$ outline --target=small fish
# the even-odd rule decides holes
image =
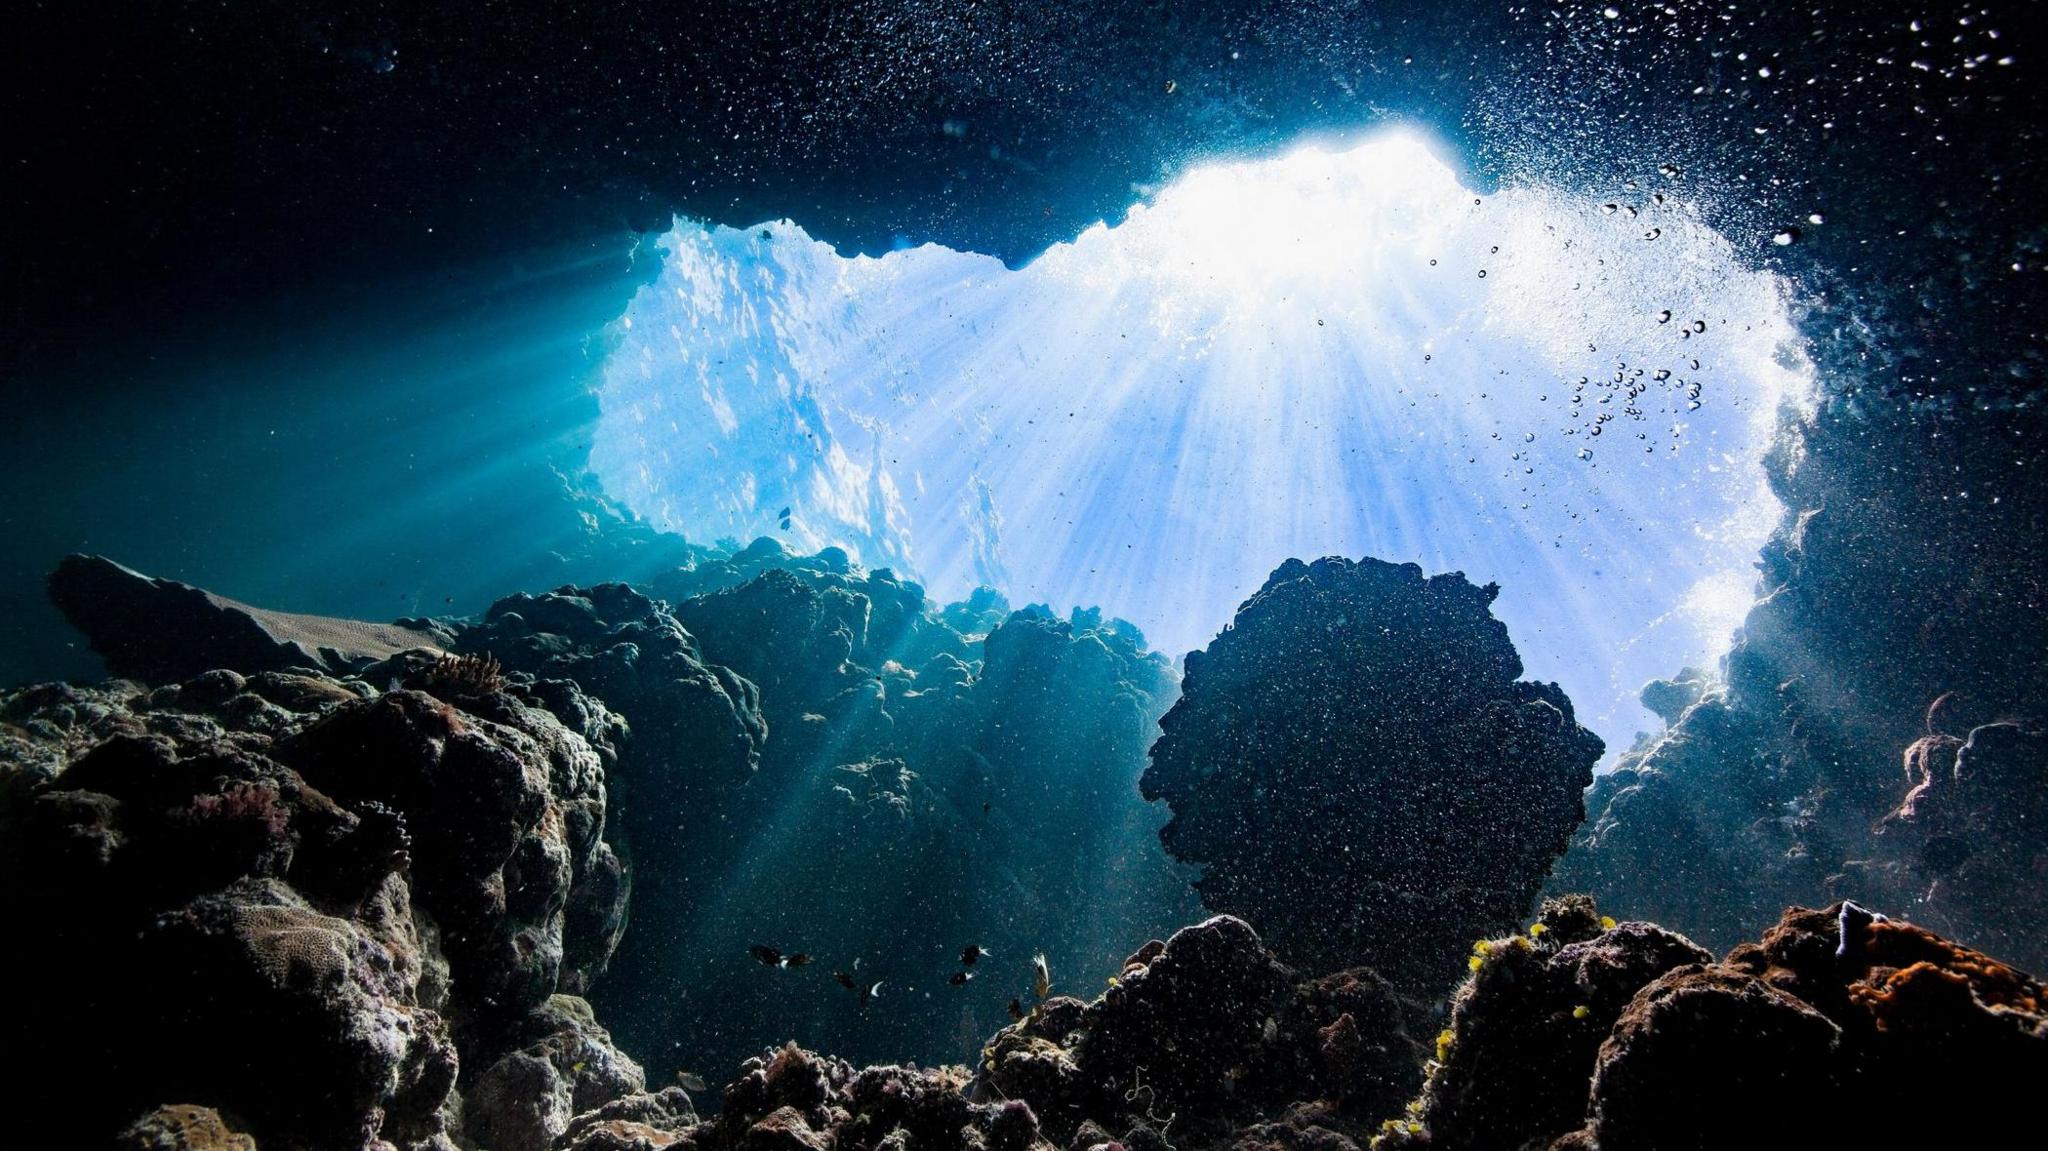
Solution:
[[[961,986],[971,981],[974,977],[973,973],[965,971],[961,971],[953,974],[948,981],[952,986]]]
[[[850,990],[857,990],[857,985],[852,975],[845,971],[834,971],[834,979],[843,987]]]
[[[992,954],[993,953],[977,945],[971,945],[962,950],[960,961],[964,966],[971,966],[977,963],[979,959]]]
[[[789,520],[792,516],[793,508],[790,506],[786,506],[777,513],[777,518],[781,520]]]
[[[1044,999],[1049,996],[1051,988],[1051,980],[1048,962],[1043,952],[1033,956],[1034,978],[1034,991],[1037,998]]]
[[[1013,998],[1008,1005],[1008,1011],[1012,1020],[1020,1022],[1026,1018],[1026,1013],[1018,998]]]
[[[761,965],[782,968],[801,967],[807,965],[812,961],[812,957],[804,953],[785,954],[774,948],[765,945],[755,944],[749,948],[750,953]]]
[[[879,998],[880,991],[883,985],[883,981],[875,981],[868,989],[863,997],[863,1001],[870,1001]]]
[[[982,806],[982,810],[984,814],[990,813],[992,806],[992,802],[984,802]]]
[[[708,1090],[708,1086],[702,1077],[692,1072],[685,1070],[677,1070],[676,1079],[679,1085],[689,1092],[704,1092]]]

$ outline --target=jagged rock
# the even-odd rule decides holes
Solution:
[[[49,578],[50,596],[117,676],[149,680],[181,680],[218,668],[230,668],[243,673],[309,669],[340,675],[412,648],[445,648],[452,637],[426,620],[383,624],[264,610],[175,581],[149,577],[99,556],[67,556]]]
[[[1617,1148],[1695,1148],[1701,1151],[1748,1143],[1762,1130],[1791,1145],[1826,1144],[1840,1133],[1840,1119],[1818,1101],[1828,1099],[1840,1030],[1817,1010],[1750,975],[1711,965],[1685,967],[1664,975],[1638,993],[1601,1046],[1591,1096],[1589,1134],[1595,1146]]]
[[[671,605],[619,584],[505,597],[457,641],[458,651],[499,658],[512,674],[573,681],[625,717],[626,729],[593,742],[616,750],[612,811],[630,877],[633,922],[592,996],[627,1048],[715,1067],[755,1048],[760,1031],[729,1027],[735,1017],[857,1041],[865,1057],[964,1050],[999,1024],[1015,991],[985,968],[976,983],[872,1011],[815,972],[768,975],[727,961],[766,938],[818,953],[905,958],[903,969],[877,972],[892,988],[917,982],[971,938],[1017,965],[1042,945],[1063,973],[1111,974],[1127,932],[1181,921],[1195,908],[1178,876],[1152,843],[1158,817],[1134,793],[1145,745],[1175,686],[1172,671],[1128,625],[1082,610],[1063,620],[1038,607],[992,620],[998,598],[950,617],[927,603],[918,585],[852,567],[842,556],[796,557],[762,543],[656,583],[691,595]],[[957,900],[932,903],[929,876],[957,869],[984,877]],[[1032,926],[1058,918],[1067,928],[1049,940]],[[781,896],[794,883],[815,897],[799,905]],[[983,629],[970,639],[946,621],[956,616]],[[675,1034],[691,1035],[692,1046],[673,1055]],[[579,721],[547,703],[571,728]]]
[[[709,1131],[699,1127],[693,1134],[693,1146],[749,1151],[1052,1151],[1040,1137],[1038,1123],[1030,1106],[1015,1101],[988,1103],[970,1101],[964,1090],[970,1079],[964,1068],[869,1067],[857,1071],[845,1062],[804,1051],[793,1043],[745,1062],[739,1078],[724,1091],[722,1110]]]
[[[610,1050],[579,1000],[555,999],[568,917],[584,886],[609,893],[602,760],[588,742],[518,694],[534,684],[440,700],[419,689],[456,690],[428,679],[383,695],[367,683],[312,674],[215,671],[155,690],[120,681],[88,689],[38,687],[0,694],[10,738],[0,749],[0,914],[38,926],[39,948],[0,950],[0,976],[36,989],[10,1024],[43,1053],[20,1072],[25,1089],[49,1101],[39,1114],[98,1117],[107,1129],[168,1097],[224,1110],[261,1142],[314,1150],[404,1147],[412,1151],[451,1151],[458,1062],[486,1069],[516,1047],[569,1051],[566,1031],[585,1037],[572,1064],[571,1107],[587,1107],[641,1087],[637,1068]],[[603,933],[582,948],[602,967]],[[591,917],[617,925],[616,906]]]
[[[1680,936],[1640,923],[1588,925],[1592,904],[1577,897],[1550,901],[1532,934],[1481,942],[1422,1095],[1373,1142],[1377,1151],[1549,1148],[1558,1151],[1719,1148],[1754,1144],[1766,1132],[1773,1145],[1916,1146],[2016,1131],[2029,1121],[2030,1086],[2048,1078],[2048,997],[2039,981],[1917,926],[1884,919],[1848,902],[1821,911],[1793,908],[1759,942],[1740,945],[1718,963]]]
[[[604,864],[592,860],[601,843],[605,797],[601,761],[589,746],[546,712],[499,693],[470,703],[495,719],[464,711],[420,691],[402,690],[339,707],[289,740],[278,753],[308,779],[347,804],[377,803],[409,814],[415,897],[437,920],[452,967],[456,1000],[470,1010],[515,1014],[538,1006],[560,985],[566,913],[572,882]]]
[[[626,1096],[574,1117],[555,1145],[556,1151],[650,1151],[679,1145],[697,1129],[699,1122],[694,1106],[684,1089],[671,1086],[656,1092]]]
[[[571,995],[555,995],[539,1009],[518,1020],[509,1033],[493,1037],[493,1046],[514,1048],[465,1080],[465,1134],[494,1151],[546,1151],[569,1130],[572,1119],[644,1092],[645,1080],[640,1066],[613,1046],[609,1034],[597,1023],[586,1001]]]
[[[246,1135],[236,1132],[213,1109],[188,1105],[167,1105],[145,1115],[121,1133],[116,1143],[117,1151],[257,1151],[255,1140]]]
[[[2026,404],[2010,412],[1980,412],[1981,434],[1957,435],[1954,426],[1909,410],[1838,412],[1790,428],[1767,464],[1773,488],[1789,512],[1762,552],[1760,593],[1707,695],[1632,752],[1588,795],[1589,822],[1556,870],[1552,890],[1587,890],[1616,912],[1656,920],[1718,949],[1730,948],[1787,907],[1855,896],[1884,903],[1928,925],[2038,969],[2048,966],[2048,936],[2025,927],[2039,915],[2013,911],[2043,886],[2026,858],[2039,859],[2041,832],[2017,857],[1990,850],[1952,875],[1954,839],[1926,840],[1884,817],[1900,804],[1899,751],[1928,734],[1959,741],[1974,729],[2008,720],[2035,731],[2048,716],[2048,620],[2038,590],[2037,531],[1993,527],[1992,520],[2039,524],[2040,484],[2012,486],[2013,464],[1985,445],[2033,435],[2021,427],[2039,416]],[[1886,466],[1872,467],[1865,453],[1877,441],[1895,444]],[[1955,496],[2003,488],[2003,500]]]
[[[1904,760],[1909,789],[1883,825],[1884,845],[1895,858],[1894,886],[1917,899],[1908,905],[1916,918],[2035,968],[2048,965],[2048,939],[2040,928],[2048,914],[2048,796],[2048,734],[2013,722],[1976,726],[1964,739],[1936,732],[1908,747]]]
[[[1489,612],[1498,588],[1473,586],[1457,574],[1424,578],[1418,566],[1332,558],[1282,565],[1206,651],[1188,655],[1181,699],[1166,716],[1143,781],[1144,795],[1170,803],[1174,814],[1161,836],[1170,853],[1206,868],[1197,886],[1207,907],[1250,918],[1289,960],[1311,968],[1368,965],[1405,988],[1431,993],[1448,985],[1471,939],[1523,915],[1583,812],[1581,797],[1603,745],[1575,721],[1570,703],[1556,686],[1516,681],[1522,668],[1503,626]]]
[[[1062,997],[1045,1001],[1026,1019],[998,1033],[984,1051],[982,1096],[1029,1101],[1052,1140],[1084,1147],[1097,1133],[1112,1134],[1130,1146],[1129,1131],[1167,1129],[1201,1146],[1293,1101],[1320,1103],[1316,1126],[1341,1134],[1398,1106],[1419,1081],[1417,1048],[1407,1031],[1420,1012],[1370,972],[1354,971],[1303,982],[1273,956],[1244,921],[1220,915],[1174,934],[1162,947],[1141,949],[1115,984],[1090,1003]]]

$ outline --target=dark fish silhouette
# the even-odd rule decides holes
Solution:
[[[851,974],[845,971],[834,971],[834,978],[841,986],[850,990],[857,990],[857,985]]]
[[[973,966],[980,958],[992,954],[978,945],[970,945],[961,952],[960,962],[966,966]]]
[[[679,1070],[676,1074],[676,1078],[679,1085],[689,1092],[703,1092],[708,1090],[708,1086],[701,1076],[686,1070]]]
[[[974,978],[973,972],[961,971],[953,974],[948,981],[951,985],[960,986],[965,984]]]
[[[1011,1018],[1015,1021],[1023,1021],[1026,1017],[1026,1013],[1018,998],[1012,998],[1007,1008]]]
[[[812,957],[804,953],[797,953],[786,955],[775,948],[759,944],[749,947],[750,954],[763,965],[779,968],[801,967],[807,965],[812,961]]]

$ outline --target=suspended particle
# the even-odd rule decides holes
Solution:
[[[1789,246],[1796,242],[1801,234],[1798,228],[1788,226],[1776,232],[1772,238],[1772,243],[1779,247]]]

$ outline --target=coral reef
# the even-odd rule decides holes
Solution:
[[[585,983],[602,965],[624,917],[617,862],[603,838],[606,802],[600,754],[534,702],[537,685],[435,698],[446,682],[406,669],[432,666],[429,652],[378,664],[373,679],[401,681],[386,692],[359,678],[219,671],[151,690],[123,680],[88,688],[38,687],[0,694],[9,739],[0,763],[0,899],[11,922],[36,924],[37,948],[6,948],[4,977],[28,989],[13,1023],[40,1054],[22,1067],[17,1082],[65,1124],[93,1115],[107,1130],[74,1132],[90,1141],[157,1106],[124,1137],[131,1146],[233,1145],[198,1109],[209,1108],[267,1147],[451,1149],[462,1120],[457,1073],[484,1080],[520,1051],[561,1049],[573,1086],[559,1111],[506,1120],[472,1087],[473,1112],[507,1146],[546,1147],[574,1112],[642,1088],[640,1072],[559,989]]]
[[[1322,1106],[1309,1124],[1357,1134],[1361,1125],[1398,1107],[1419,1081],[1420,1046],[1408,1036],[1428,1014],[1369,971],[1351,971],[1305,981],[1271,955],[1247,923],[1220,915],[1133,954],[1115,983],[1090,1003],[1058,996],[1037,1005],[1027,1018],[999,1032],[985,1047],[979,1098],[1027,1100],[1053,1139],[1080,1147],[1120,1140],[1125,1147],[1155,1141],[1200,1147],[1227,1140],[1232,1132],[1303,1100]]]
[[[1902,801],[1897,772],[1902,750],[1929,736],[1960,743],[1982,726],[2038,732],[2048,716],[2048,618],[2037,569],[2045,487],[2030,469],[1985,446],[2036,436],[2038,404],[1973,412],[1968,435],[1908,403],[1895,410],[1852,395],[1830,401],[1815,419],[1787,429],[1783,450],[1768,461],[1771,483],[1789,514],[1762,554],[1760,594],[1712,684],[1650,685],[1644,701],[1667,712],[1667,729],[1644,738],[1588,796],[1589,819],[1555,873],[1552,891],[1587,891],[1618,912],[1662,922],[1715,948],[1728,949],[1787,907],[1851,896],[1873,900],[2036,970],[2048,968],[2048,935],[2027,926],[2039,922],[2040,832],[2005,847],[1939,829],[1959,816],[1923,819],[1918,829],[1885,819]],[[1981,828],[2015,820],[2029,806],[2023,792],[1998,798],[1995,785],[1957,789]],[[2039,752],[1986,746],[1983,762],[2039,780]],[[1844,345],[1841,370],[1852,372],[1866,349]],[[1881,467],[1866,457],[1873,443],[1889,444]],[[1965,844],[1976,854],[1967,864],[1949,853]]]
[[[1522,916],[1583,813],[1581,797],[1603,745],[1574,720],[1571,704],[1556,686],[1517,681],[1522,668],[1504,627],[1489,612],[1497,588],[1474,586],[1456,574],[1425,578],[1415,566],[1330,558],[1282,565],[1206,651],[1188,655],[1182,698],[1165,717],[1143,781],[1144,794],[1170,803],[1174,817],[1161,834],[1169,852],[1205,867],[1198,887],[1207,906],[1251,919],[1288,960],[1315,970],[1364,964],[1412,990],[1434,992],[1450,984],[1470,939]]]
[[[1753,1145],[1765,1131],[1774,1144],[1908,1146],[2017,1129],[2029,1086],[2048,1074],[2048,1000],[2039,981],[1932,932],[1843,903],[1824,910],[1792,909],[1759,942],[1740,945],[1718,963],[1689,941],[1650,924],[1594,920],[1590,899],[1549,900],[1528,934],[1480,941],[1420,1097],[1375,1140],[1380,1151],[1427,1148],[1700,1149]]]
[[[862,1059],[966,1053],[1004,1021],[1004,1004],[1027,986],[1024,959],[1044,948],[1063,978],[1114,973],[1128,933],[1168,928],[1196,911],[1183,880],[1156,845],[1157,814],[1136,792],[1146,744],[1176,685],[1170,669],[1129,626],[1084,610],[1062,620],[1037,607],[1014,613],[994,594],[942,610],[915,584],[849,566],[843,552],[793,558],[769,540],[653,581],[681,598],[671,604],[619,583],[505,597],[454,641],[457,651],[495,656],[511,673],[572,680],[623,716],[611,772],[615,835],[630,864],[634,923],[591,996],[629,1051],[706,1066],[728,1066],[757,1048],[762,1029],[787,1030]],[[817,969],[767,978],[745,954],[766,939],[824,958]],[[893,1001],[882,1011],[835,985],[828,972],[855,965]],[[947,986],[953,956],[969,941],[987,946],[994,958],[970,984]],[[944,873],[976,877],[941,899],[931,880]],[[1063,931],[1048,939],[1035,926],[1059,921]]]
[[[1903,758],[1908,787],[1897,808],[1880,825],[1883,864],[1863,863],[1859,877],[1871,890],[1889,890],[1900,905],[1911,905],[1915,918],[2033,967],[2048,965],[2048,944],[2040,928],[2048,915],[2048,783],[2048,733],[2009,721],[1978,726],[1963,737],[1933,732],[1909,746]]]

